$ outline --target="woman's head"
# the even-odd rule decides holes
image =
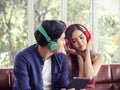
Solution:
[[[88,41],[90,37],[90,33],[88,32],[87,27],[86,29],[83,25],[79,24],[73,24],[71,25],[67,28],[65,32],[66,36],[66,38],[68,41],[70,45],[70,46],[76,50],[80,51],[84,51],[86,49],[87,41]]]
[[[57,42],[57,41],[61,36],[66,28],[66,24],[62,21],[56,20],[44,20],[41,25],[40,27],[42,27],[48,36],[49,36],[51,40],[49,41],[47,41],[45,36],[42,34],[40,30],[42,28],[37,28],[37,29],[34,34],[35,36],[36,42],[41,46],[47,46],[50,42],[51,41]]]

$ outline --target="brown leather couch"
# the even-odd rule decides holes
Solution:
[[[102,65],[102,66],[98,74],[95,86],[95,90],[120,90],[120,64],[108,64],[110,65],[105,64],[107,65]]]
[[[7,69],[0,69],[0,90],[12,90],[13,85],[14,77],[13,69],[9,69],[11,68]]]
[[[120,90],[120,64],[107,64],[105,65],[106,64],[102,65],[102,66],[98,74],[95,86],[95,90]],[[0,90],[12,90],[13,85],[14,81],[14,76],[13,69],[0,69]]]

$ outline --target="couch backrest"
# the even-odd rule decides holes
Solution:
[[[98,74],[95,86],[95,90],[120,90],[120,64],[111,64],[107,65],[109,64],[104,65],[106,64],[102,65],[102,66]]]
[[[105,65],[104,63],[100,69],[99,73],[98,74],[95,86],[95,90],[120,90],[120,64],[107,64]],[[14,81],[14,76],[13,69],[9,68],[11,69],[0,69],[0,90],[12,90],[13,85]]]
[[[14,77],[13,69],[0,69],[0,90],[12,90],[13,85]]]

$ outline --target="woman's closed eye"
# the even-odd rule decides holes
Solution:
[[[74,43],[77,42],[77,39],[72,39],[73,44]]]
[[[82,40],[80,39],[84,39],[84,37],[82,36],[78,36],[80,37],[77,39],[78,38],[72,39],[73,44],[74,43],[78,41],[78,39]]]
[[[81,36],[78,38],[82,39],[85,37]]]

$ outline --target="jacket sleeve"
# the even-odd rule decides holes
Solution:
[[[15,58],[14,65],[14,71],[15,77],[14,86],[14,90],[31,90],[31,88],[29,84],[29,78],[27,66],[27,61],[26,61],[24,56],[20,54],[17,54]]]
[[[68,61],[65,55],[63,53],[62,56],[62,64],[61,75],[59,81],[59,85],[60,83],[61,88],[67,88],[68,84],[70,83],[69,72],[69,68]]]

